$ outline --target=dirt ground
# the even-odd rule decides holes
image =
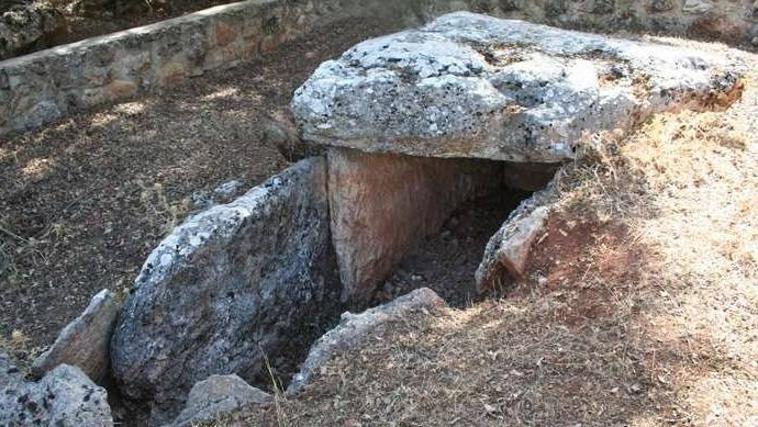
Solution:
[[[404,258],[394,273],[385,283],[371,305],[376,305],[388,302],[415,289],[427,287],[433,290],[444,299],[449,305],[460,308],[468,307],[481,299],[476,290],[474,274],[481,261],[485,247],[491,237],[502,225],[504,219],[521,201],[531,195],[527,192],[504,188],[488,196],[469,202],[456,211],[446,222],[440,232],[429,237],[422,242]]]
[[[265,59],[223,72],[207,74],[163,95],[141,98],[70,118],[35,132],[0,140],[0,323],[0,336],[23,363],[54,339],[61,327],[81,312],[91,297],[103,287],[118,291],[130,286],[149,252],[169,230],[195,209],[193,194],[210,192],[220,184],[234,179],[243,182],[243,192],[288,165],[275,148],[261,142],[260,119],[286,106],[295,88],[326,58],[336,56],[358,41],[383,32],[372,22],[348,21],[284,45]]]
[[[304,393],[294,398],[277,397],[272,405],[251,408],[220,421],[216,425],[343,426],[504,426],[758,426],[758,149],[758,74],[752,71],[743,99],[725,112],[665,114],[655,117],[635,133],[609,141],[601,151],[588,149],[587,158],[569,166],[558,182],[561,200],[531,258],[528,277],[505,298],[480,302],[464,309],[450,309],[407,317],[373,336],[367,346],[332,359]],[[758,70],[758,57],[745,55],[752,70]],[[703,49],[718,50],[723,47],[700,44]]]

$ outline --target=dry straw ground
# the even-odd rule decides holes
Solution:
[[[271,407],[253,408],[217,423],[221,425],[365,426],[512,425],[549,426],[652,426],[669,425],[758,426],[758,82],[755,74],[748,79],[744,99],[725,112],[667,114],[656,117],[632,135],[624,136],[600,151],[590,149],[588,159],[571,166],[560,179],[561,210],[550,219],[549,228],[531,262],[531,276],[504,299],[490,301],[464,309],[417,315],[377,332],[368,346],[333,360],[301,397],[286,399],[280,396]],[[757,70],[755,57],[748,57],[752,69]]]

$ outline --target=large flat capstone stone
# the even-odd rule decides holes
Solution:
[[[624,40],[458,11],[441,17],[424,27],[366,41],[348,50],[340,58],[323,63],[295,94],[291,107],[303,140],[373,152],[389,152],[428,157],[473,157],[521,162],[561,162],[575,157],[575,146],[585,132],[630,128],[655,112],[685,108],[702,109],[728,104],[740,95],[742,84],[731,60],[660,43]]]
[[[181,410],[190,390],[195,383],[214,375],[236,374],[249,382],[264,367],[264,354],[274,359],[293,332],[299,330],[326,298],[339,298],[327,295],[331,281],[326,276],[335,269],[329,231],[325,162],[323,158],[312,158],[298,163],[229,204],[214,207],[189,219],[169,235],[149,257],[136,282],[134,291],[127,299],[112,340],[111,353],[113,373],[119,388],[128,400],[148,402],[151,406],[150,425],[160,425],[169,421]]]

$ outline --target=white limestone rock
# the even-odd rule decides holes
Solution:
[[[633,41],[463,12],[444,15],[422,28],[369,40],[350,49],[339,58],[323,63],[296,93],[290,107],[303,140],[314,143],[354,148],[372,152],[390,152],[429,157],[473,157],[522,162],[554,163],[573,159],[574,145],[583,133],[617,128],[628,129],[655,112],[685,108],[708,108],[733,101],[741,92],[740,72],[729,60],[697,51],[650,42]]]
[[[0,354],[0,426],[48,426],[71,427],[87,426],[112,427],[113,421],[105,389],[94,384],[79,368],[67,365],[60,365],[49,372],[38,382],[28,382],[24,380],[19,370],[11,364],[7,354]]]

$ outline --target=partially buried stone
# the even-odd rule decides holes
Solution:
[[[168,427],[190,427],[206,423],[252,404],[265,404],[272,400],[271,395],[251,386],[236,375],[214,375],[203,381],[197,383],[190,392],[185,407],[180,414]]]

